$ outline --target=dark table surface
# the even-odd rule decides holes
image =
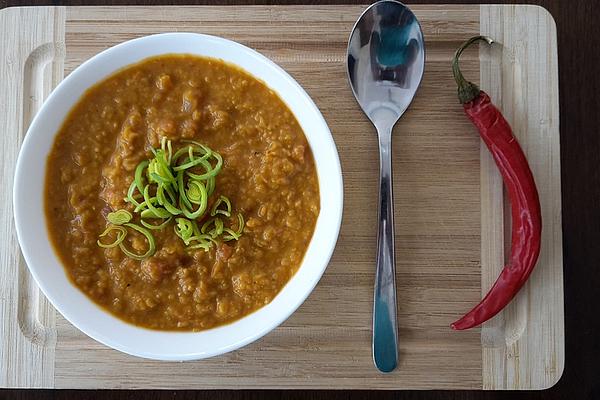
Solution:
[[[547,8],[556,19],[558,34],[561,150],[565,303],[566,364],[562,379],[551,389],[539,392],[413,391],[390,392],[337,391],[144,391],[0,390],[0,399],[29,400],[82,398],[91,399],[187,400],[191,399],[214,400],[231,399],[264,400],[275,399],[429,399],[433,400],[510,399],[559,399],[600,400],[600,368],[594,363],[600,361],[600,300],[595,296],[600,290],[600,221],[600,51],[600,26],[597,22],[600,11],[600,0],[539,0],[535,1],[496,1],[500,3],[535,3]],[[157,0],[135,1],[128,0],[58,1],[0,0],[0,7],[34,5],[101,5],[202,4],[201,2]],[[283,1],[225,1],[203,2],[224,4],[235,3],[271,4],[364,3],[369,0],[307,1],[298,0],[293,2]],[[480,3],[467,0],[411,0],[411,4],[438,3]]]

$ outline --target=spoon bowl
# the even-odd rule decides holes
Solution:
[[[348,76],[353,93],[362,109],[376,127],[385,123],[393,125],[399,119],[409,106],[420,84],[424,70],[425,53],[423,36],[420,24],[410,9],[398,1],[384,0],[375,3],[365,10],[356,23],[349,39],[347,60]]]
[[[383,372],[390,372],[396,368],[398,360],[398,334],[396,312],[395,257],[394,242],[394,222],[392,185],[391,138],[392,128],[408,108],[421,82],[424,70],[425,56],[424,40],[420,24],[410,9],[398,1],[384,0],[373,4],[365,10],[356,23],[349,38],[347,56],[348,77],[353,93],[362,109],[374,125],[378,134],[380,153],[380,170],[379,221],[377,241],[377,253],[373,317],[373,357],[376,367]]]

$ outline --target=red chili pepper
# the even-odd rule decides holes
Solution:
[[[496,315],[510,302],[524,284],[534,268],[540,252],[542,222],[538,193],[531,170],[524,154],[508,123],[497,108],[492,104],[489,96],[474,84],[465,80],[458,66],[458,60],[463,50],[473,43],[480,40],[492,44],[492,39],[482,36],[476,36],[464,43],[456,52],[453,62],[453,73],[458,86],[458,95],[468,117],[478,129],[481,137],[495,160],[509,194],[512,210],[512,238],[510,259],[485,297],[469,312],[450,326],[454,329],[459,330],[468,329],[479,325]]]

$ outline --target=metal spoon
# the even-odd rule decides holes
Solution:
[[[375,3],[365,10],[356,23],[349,38],[347,57],[348,76],[352,90],[360,106],[376,128],[379,137],[380,165],[379,222],[377,241],[377,264],[374,295],[373,324],[373,357],[376,367],[383,372],[390,372],[396,368],[398,360],[398,334],[396,314],[395,256],[394,243],[394,215],[393,210],[391,140],[392,128],[409,106],[422,79],[425,57],[424,40],[419,22],[409,8],[397,1],[385,0]]]

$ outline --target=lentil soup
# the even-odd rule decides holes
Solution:
[[[88,90],[70,112],[58,134],[48,159],[45,186],[45,209],[50,237],[71,281],[93,301],[125,321],[148,328],[164,330],[203,330],[237,320],[269,303],[298,270],[311,239],[320,210],[319,189],[314,160],[306,139],[295,117],[279,97],[263,83],[239,68],[219,60],[188,55],[165,55],[151,58],[121,70]],[[139,256],[148,248],[150,240],[137,232],[131,231],[118,247],[113,233],[106,236],[115,240],[114,247],[100,247],[99,237],[111,224],[106,220],[118,210],[139,222],[135,204],[127,200],[139,167],[167,142],[174,149],[184,149],[190,141],[221,155],[222,166],[205,205],[208,212],[197,217],[198,226],[206,225],[225,195],[232,213],[222,213],[223,224],[232,228],[230,236],[212,237],[204,248],[189,248],[178,230],[181,226],[169,216],[163,228],[150,230],[155,250],[134,259],[119,248],[124,245]]]

